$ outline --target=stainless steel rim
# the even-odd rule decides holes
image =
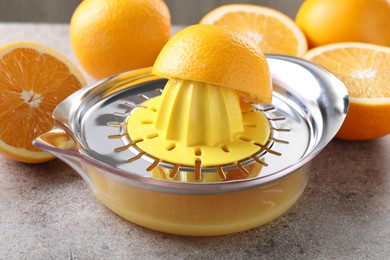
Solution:
[[[275,122],[274,129],[292,129],[287,133],[275,131],[275,140],[286,140],[289,144],[282,143],[273,143],[273,149],[283,155],[279,156],[268,153],[267,162],[270,166],[258,178],[226,182],[210,183],[181,183],[152,179],[146,169],[152,163],[147,160],[137,160],[138,164],[129,164],[127,160],[132,152],[130,148],[125,154],[120,156],[113,150],[120,145],[107,138],[115,131],[120,130],[109,126],[108,122],[119,122],[118,118],[125,117],[132,109],[122,105],[126,102],[141,103],[144,95],[149,96],[158,95],[156,90],[163,87],[166,80],[150,75],[148,69],[124,73],[107,79],[85,88],[73,94],[60,104],[52,114],[59,127],[64,128],[77,141],[79,149],[76,156],[124,181],[137,186],[155,190],[191,194],[216,193],[251,188],[274,181],[294,172],[303,167],[317,155],[335,135],[343,122],[348,108],[348,96],[344,84],[332,74],[324,69],[307,61],[294,57],[278,55],[267,55],[274,86],[274,102],[272,106],[277,108],[266,113],[271,118],[286,118],[281,124]],[[266,110],[264,106],[256,105],[257,109]],[[133,150],[133,156],[138,155]]]

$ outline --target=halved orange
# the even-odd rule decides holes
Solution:
[[[274,9],[256,5],[242,4],[230,4],[221,6],[208,13],[201,19],[200,23],[205,24],[210,24],[226,26],[237,30],[249,36],[265,53],[276,54],[281,54],[301,56],[307,51],[307,42],[303,33],[293,20],[286,15]]]
[[[346,119],[336,137],[349,140],[366,140],[384,136],[390,133],[390,48],[366,43],[336,43],[315,48],[310,51],[303,57],[323,66],[332,72],[344,82],[348,90],[350,98],[350,107]]]
[[[32,140],[41,134],[52,128],[53,124],[52,117],[52,113],[55,107],[64,99],[72,93],[86,84],[85,79],[75,66],[65,57],[56,51],[47,47],[31,42],[15,42],[0,48],[0,153],[7,157],[21,162],[34,163],[43,162],[55,158],[51,155],[38,149],[32,145]]]
[[[155,62],[152,72],[157,75],[168,78],[174,78],[202,82],[230,88],[240,91],[240,95],[250,100],[265,103],[270,103],[272,99],[272,87],[271,78],[267,61],[262,50],[243,34],[235,30],[219,26],[203,24],[198,24],[187,27],[173,36],[163,48]]]

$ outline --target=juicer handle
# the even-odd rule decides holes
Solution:
[[[33,141],[33,145],[40,149],[44,150],[57,156],[58,153],[63,154],[65,153],[70,155],[75,153],[79,154],[78,149],[76,143],[70,135],[64,130],[55,126],[54,128],[43,134],[39,136]]]

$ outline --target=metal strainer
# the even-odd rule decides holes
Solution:
[[[254,153],[241,156],[227,145],[221,144],[218,151],[221,155],[220,164],[203,163],[212,160],[204,150],[195,147],[193,151],[194,164],[180,163],[180,157],[175,160],[168,160],[150,152],[141,144],[159,137],[158,133],[140,132],[141,137],[133,138],[129,121],[137,110],[147,109],[151,114],[155,113],[152,102],[160,97],[167,80],[151,75],[149,69],[128,72],[102,81],[76,92],[60,104],[53,113],[55,127],[35,140],[35,146],[52,153],[69,164],[86,180],[97,197],[114,212],[135,223],[164,232],[188,235],[216,235],[240,231],[260,225],[276,217],[292,206],[302,193],[308,178],[308,164],[335,135],[344,120],[348,106],[347,92],[343,84],[329,72],[307,61],[292,57],[279,55],[266,55],[274,86],[273,103],[267,106],[246,103],[247,114],[259,114],[265,118],[270,130],[263,142],[253,140],[250,135],[238,135],[239,142],[255,147]],[[151,149],[162,149],[168,154],[178,146],[174,143]],[[153,120],[143,115],[139,119],[147,127]],[[258,131],[249,119],[246,125],[250,131]],[[239,155],[235,160],[225,159],[235,152]]]

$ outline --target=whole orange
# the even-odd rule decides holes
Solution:
[[[75,54],[81,65],[87,73],[96,79],[101,79],[122,72],[134,69],[153,65],[156,58],[161,49],[171,36],[171,25],[169,9],[163,0],[83,0],[73,14],[70,24],[70,38],[72,47]]]
[[[387,46],[390,46],[390,2],[385,0],[305,0],[298,11],[296,18],[296,22],[300,28],[304,31],[310,48],[331,43],[344,42],[364,42]]]

